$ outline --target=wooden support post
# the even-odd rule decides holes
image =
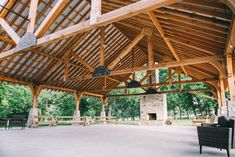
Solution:
[[[181,73],[178,73],[178,81],[181,82]],[[182,84],[179,84],[179,91],[182,91]]]
[[[226,59],[227,59],[227,63],[228,79],[228,84],[229,88],[230,98],[231,101],[235,101],[235,86],[234,81],[235,81],[233,77],[233,59],[232,54],[227,54]]]
[[[39,0],[31,0],[30,5],[29,14],[28,16],[29,20],[29,24],[27,30],[27,32],[34,33],[34,28],[36,19],[36,15],[37,11],[38,3]]]
[[[75,109],[76,113],[79,113],[80,109],[80,100],[83,95],[83,93],[76,93],[78,92],[74,93],[75,99],[75,105],[76,105]]]
[[[235,16],[233,16],[233,19],[231,23],[229,34],[227,40],[226,51],[225,49],[226,53],[227,68],[228,78],[228,84],[230,95],[230,97],[231,101],[235,101],[235,87],[233,75],[233,53],[235,52],[233,52],[235,48]]]
[[[147,37],[148,39],[148,65],[151,69],[152,65],[153,67],[155,63],[154,60],[154,55],[153,44],[152,35],[152,31],[151,34]]]
[[[98,17],[100,17],[102,13],[101,12],[101,8],[102,0],[91,0],[91,6],[90,19],[90,23],[91,25],[97,23],[98,21]]]
[[[105,104],[107,103],[108,99],[108,97],[101,97],[102,111],[103,113],[105,110]]]
[[[29,84],[29,88],[30,88],[33,95],[33,109],[36,110],[37,108],[37,99],[42,89],[42,87],[40,84],[39,86],[37,85]]]
[[[172,78],[172,68],[168,68],[168,75],[169,81],[169,85],[172,85],[172,81],[173,83]]]
[[[222,106],[221,93],[219,89],[217,89],[217,93],[218,101],[217,99],[218,103],[218,108],[220,108]]]
[[[226,102],[225,93],[224,83],[224,79],[220,78],[220,86],[221,98],[222,106],[226,106]]]
[[[128,88],[123,89],[125,90],[125,94],[128,94]],[[125,81],[125,87],[129,86],[128,85],[127,81],[126,83]]]
[[[103,26],[102,28],[101,26],[100,33],[100,66],[104,66],[104,56],[105,50],[104,46],[105,36],[105,26]]]

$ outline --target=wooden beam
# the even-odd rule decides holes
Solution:
[[[105,27],[104,26],[100,28],[100,66],[104,66],[104,57],[105,53],[104,55],[105,51],[104,45],[105,37]],[[96,1],[100,1],[102,0],[98,0]]]
[[[91,25],[89,20],[79,23],[56,32],[45,36],[38,39],[36,45],[32,47],[27,48],[20,51],[13,51],[16,49],[12,49],[5,52],[1,53],[0,58],[0,60],[4,60],[5,58],[30,49],[34,47],[36,47],[40,46],[44,44],[47,44],[56,40],[64,39],[77,34],[94,29],[95,28],[110,24],[116,22],[132,17],[139,14],[147,11],[152,10],[181,1],[182,0],[142,0],[137,2],[136,2],[127,6],[111,11],[98,17],[98,21],[95,23]]]
[[[64,7],[67,2],[65,1],[67,0],[58,0],[54,7],[52,9],[49,13],[45,18],[38,28],[35,33],[34,33],[37,38],[40,37],[42,37],[44,34],[52,24],[55,19],[56,19],[60,12]]]
[[[188,91],[188,93],[194,94],[202,97],[214,100],[218,100],[216,98],[203,94],[197,93],[199,92],[192,91]]]
[[[94,68],[80,57],[79,55],[75,54],[73,54],[73,57],[78,61],[84,66],[86,66],[84,67],[88,69],[86,70],[90,70],[88,71],[92,72],[94,71]]]
[[[141,33],[136,36],[124,49],[112,62],[108,65],[108,69],[112,70],[130,51],[131,53],[131,51],[138,42],[144,37],[146,29],[143,29]]]
[[[154,70],[162,68],[170,68],[182,66],[191,65],[206,63],[209,63],[210,61],[217,60],[224,60],[223,56],[219,55],[215,55],[213,56],[203,57],[199,57],[197,58],[184,60],[180,61],[176,61],[172,62],[164,63],[157,64],[155,65],[151,68],[147,66],[138,67],[126,69],[117,70],[113,71],[111,71],[109,76],[112,76],[124,74],[129,74],[133,72],[137,72],[150,70]],[[68,79],[67,81],[76,81],[80,80],[91,79],[93,78],[92,75],[86,75],[84,76],[80,76]],[[59,83],[62,81],[48,81],[50,82],[45,82],[50,84],[53,83]]]
[[[198,82],[202,83],[210,81],[217,81],[217,79],[209,79],[211,78],[207,79],[193,80],[187,80],[179,82],[180,81],[172,82],[172,85],[177,85],[181,84],[181,85],[185,84],[189,84],[200,83]],[[109,91],[115,89],[119,89],[117,90],[124,89],[130,89],[126,86],[120,86],[122,87],[106,88],[105,90],[101,89],[91,89],[88,91],[83,90],[85,91],[81,91],[83,92],[94,92]],[[144,84],[137,88],[155,87],[159,87],[166,86],[170,85],[169,82],[164,82],[160,83],[146,84]]]
[[[0,36],[0,41],[8,43],[13,45],[17,45],[16,44],[12,39],[4,37],[5,36]]]
[[[171,43],[169,39],[165,37],[165,33],[161,25],[153,11],[149,11],[148,14],[153,23],[159,32],[161,36],[165,42],[172,54],[178,62],[179,60],[180,62],[180,59],[174,48]],[[185,68],[183,66],[181,67],[186,76],[188,75],[188,74]]]
[[[0,18],[0,24],[2,27],[8,34],[15,42],[17,44],[19,42],[20,38],[19,36],[7,22],[2,18]]]
[[[90,23],[91,25],[97,23],[98,21],[98,17],[100,17],[102,13],[101,10],[102,0],[91,0],[91,6],[90,19]]]
[[[103,97],[103,95],[97,94],[90,92],[83,92],[84,95],[92,96],[96,97],[100,97],[98,98]]]
[[[180,91],[182,92],[178,91],[165,91],[159,92],[156,94],[168,94],[177,93],[190,92],[205,91],[210,91],[210,89],[206,88],[202,88],[200,89],[185,90]],[[106,96],[110,98],[111,97],[117,97],[130,96],[134,96],[149,95],[155,95],[153,94],[148,94],[142,93],[139,93],[135,94],[127,94],[113,95],[108,95]]]
[[[222,64],[217,61],[210,61],[212,62],[208,62],[212,65],[219,71],[221,79],[222,78],[227,78],[227,73],[225,68]]]
[[[27,27],[27,32],[34,33],[35,24],[36,18],[36,16],[38,5],[39,0],[31,0],[30,5],[28,18],[29,20],[28,29]]]
[[[41,84],[42,88],[50,89],[54,90],[63,91],[71,93],[75,93],[76,91],[77,90],[69,89],[67,88],[54,86],[50,85],[42,84],[42,86]]]
[[[231,10],[232,10],[234,15],[235,15],[235,0],[220,0],[222,1],[229,6]]]

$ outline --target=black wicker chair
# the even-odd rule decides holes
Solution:
[[[25,130],[26,120],[24,117],[25,116],[17,115],[15,116],[13,116],[9,121],[9,128],[13,129],[11,128],[14,127],[21,127],[23,131],[24,128]]]
[[[210,125],[206,125],[198,127],[197,126],[198,135],[200,150],[200,155],[202,152],[202,146],[206,146],[218,148],[227,150],[227,156],[230,157],[230,149],[232,149],[235,147],[234,138],[234,126],[235,122],[234,119],[227,119],[224,117],[219,117],[218,122],[218,124]]]
[[[0,125],[1,127],[5,127],[6,130],[7,128],[7,126],[8,120],[4,118],[0,118]]]

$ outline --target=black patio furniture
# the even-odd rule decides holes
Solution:
[[[235,125],[235,119],[233,118],[227,118],[223,116],[218,118],[218,124],[208,124],[201,126],[197,127],[198,135],[200,150],[200,155],[202,152],[202,146],[206,146],[213,147],[217,148],[221,150],[223,149],[227,150],[227,156],[230,157],[230,150],[235,148],[235,137],[234,133]]]
[[[4,118],[0,118],[0,127],[5,127],[6,130],[7,128],[8,119]]]
[[[12,117],[9,121],[9,128],[13,129],[11,128],[14,127],[21,127],[23,131],[24,128],[25,130],[26,120],[24,117],[25,116],[20,115],[16,115]]]

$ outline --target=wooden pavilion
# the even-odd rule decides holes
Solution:
[[[37,108],[37,98],[42,88],[71,92],[76,94],[76,110],[79,110],[79,100],[82,95],[89,95],[101,98],[103,109],[109,92],[113,89],[128,89],[127,81],[131,78],[135,81],[135,72],[145,71],[146,75],[141,80],[137,80],[142,88],[149,87],[159,87],[174,84],[180,85],[179,91],[168,91],[172,92],[181,92],[184,84],[203,82],[209,85],[211,89],[198,89],[190,92],[196,92],[202,90],[210,90],[220,106],[226,105],[225,92],[229,90],[231,100],[235,100],[234,70],[235,58],[235,22],[234,18],[235,12],[235,0],[30,0],[6,0],[0,7],[0,80],[28,85],[34,94],[33,108]],[[168,79],[163,83],[158,83],[151,81],[151,75],[158,68],[169,68]],[[187,82],[181,80],[180,73],[193,78]],[[173,74],[180,76],[178,81],[172,81]],[[144,83],[149,79],[148,84]]]

